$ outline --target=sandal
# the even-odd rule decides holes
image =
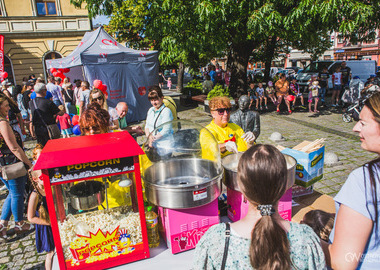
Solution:
[[[34,225],[29,223],[24,222],[19,225],[15,224],[14,230],[16,234],[20,234],[30,231],[34,229]],[[26,228],[25,229],[25,224],[28,227]]]
[[[1,242],[8,239],[8,236],[6,232],[7,232],[7,226],[6,226],[2,223],[0,223],[0,242]]]

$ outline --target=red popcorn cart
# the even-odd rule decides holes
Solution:
[[[150,257],[148,244],[139,161],[138,156],[144,153],[137,143],[127,131],[88,136],[83,136],[49,141],[44,148],[34,168],[36,170],[42,170],[42,174],[55,245],[60,269],[104,269]]]

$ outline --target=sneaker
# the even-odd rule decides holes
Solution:
[[[281,110],[277,109],[277,113],[281,112],[279,111]]]
[[[268,110],[268,106],[265,106],[265,109]]]
[[[260,108],[261,111],[263,109],[261,105]]]
[[[300,108],[305,109],[307,108],[303,105],[301,105]]]
[[[292,111],[290,110],[287,112],[290,114],[292,114]]]
[[[293,106],[292,105],[291,110],[294,110],[296,108]]]

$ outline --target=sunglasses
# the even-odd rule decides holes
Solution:
[[[219,115],[224,115],[224,114],[226,111],[228,115],[231,111],[231,108],[218,108],[220,109],[216,109],[212,111],[217,111]]]
[[[95,101],[99,101],[103,100],[103,97],[97,97],[92,99]]]

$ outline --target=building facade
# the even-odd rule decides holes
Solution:
[[[4,70],[9,74],[7,78],[15,84],[21,84],[24,77],[29,77],[32,73],[37,77],[41,77],[46,79],[47,73],[44,60],[60,58],[66,56],[71,53],[80,42],[85,32],[90,31],[92,26],[86,9],[78,9],[71,5],[69,0],[0,0],[0,34],[4,36]]]
[[[380,35],[380,31],[378,28],[376,31],[377,37],[374,41],[370,42],[366,42],[354,43],[349,40],[342,38],[338,32],[335,36],[334,45],[334,60],[373,60],[377,61],[378,66],[379,64],[380,46],[379,39]]]

